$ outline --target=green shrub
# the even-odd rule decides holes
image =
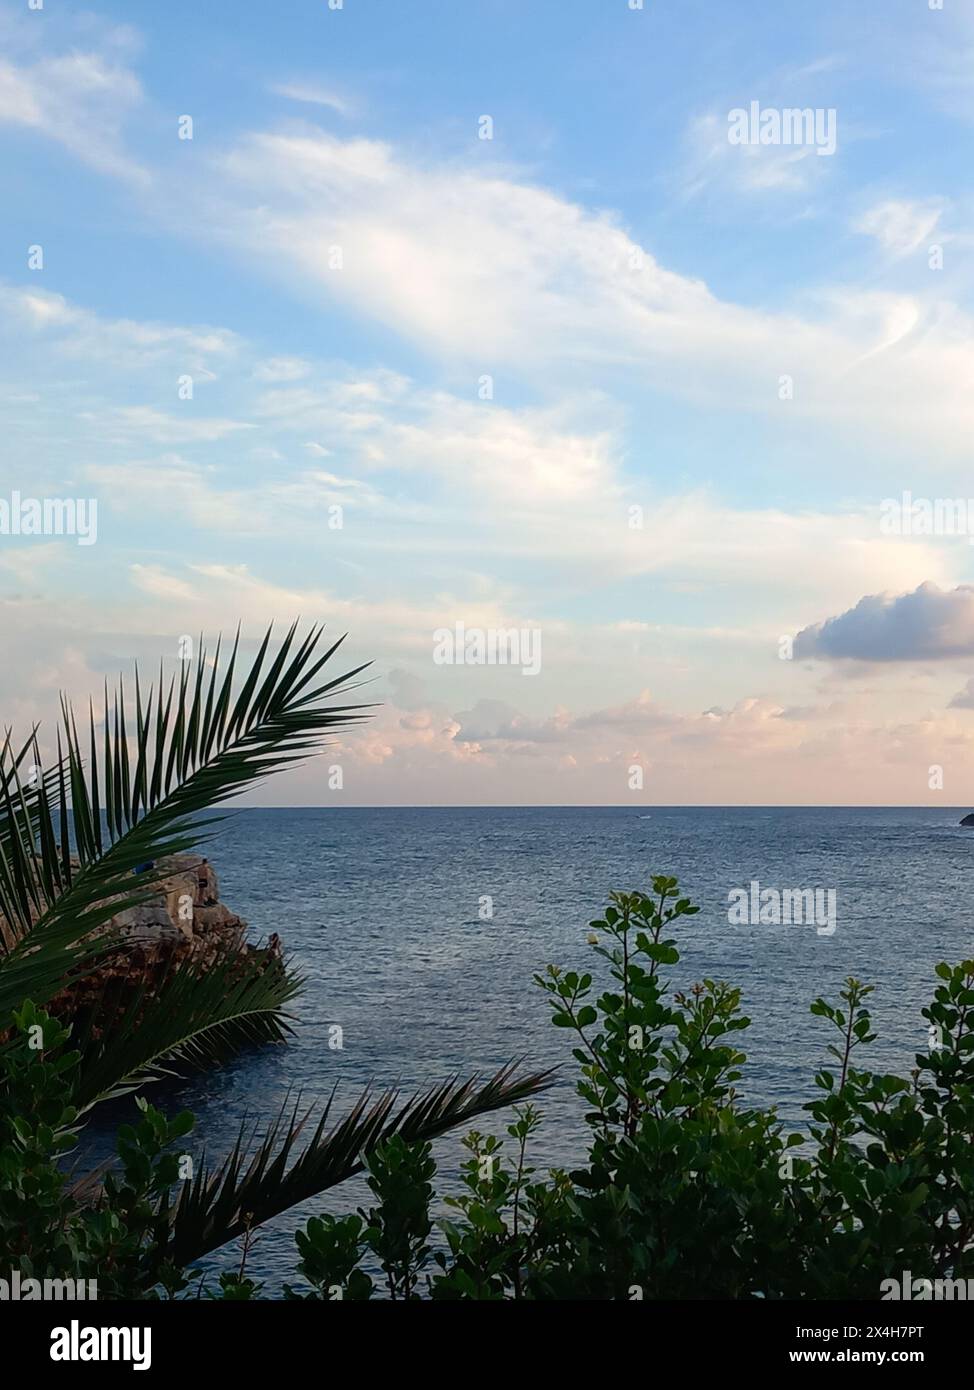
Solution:
[[[669,969],[679,962],[674,925],[697,911],[669,878],[654,878],[652,894],[615,894],[588,937],[601,979],[552,966],[535,981],[548,997],[553,1024],[571,1035],[589,1143],[583,1167],[539,1175],[527,1159],[541,1117],[531,1104],[518,1109],[504,1140],[472,1131],[467,1137],[460,1192],[445,1196],[439,1239],[431,1216],[436,1170],[429,1144],[387,1134],[363,1154],[374,1205],[355,1214],[315,1216],[296,1234],[300,1288],[285,1288],[286,1297],[323,1300],[670,1299],[734,1298],[878,1299],[883,1282],[908,1270],[920,1278],[959,1278],[974,1274],[974,1030],[974,961],[937,966],[938,986],[929,1009],[930,1046],[907,1077],[872,1072],[855,1064],[873,1037],[867,1003],[870,987],[849,978],[836,1007],[819,998],[810,1008],[832,1029],[831,1064],[817,1073],[806,1133],[787,1133],[773,1110],[746,1104],[736,1090],[746,1058],[740,1044],[747,1026],[737,989],[707,979],[682,992],[671,987]],[[141,1100],[139,1124],[118,1131],[120,1166],[97,1197],[71,1190],[58,1162],[73,1141],[71,1081],[77,1062],[63,1029],[27,1004],[16,1019],[16,1042],[0,1054],[0,1258],[34,1274],[98,1279],[100,1297],[199,1294],[190,1271],[172,1265],[166,1231],[178,1174],[170,1145],[190,1131],[191,1116],[168,1120]],[[259,1298],[263,1287],[246,1276],[247,1237],[238,1272],[222,1276],[211,1298]],[[39,1027],[43,1048],[29,1046]]]
[[[653,894],[613,894],[603,918],[592,923],[589,942],[606,979],[552,967],[535,981],[550,998],[553,1024],[570,1032],[590,1137],[586,1165],[539,1180],[525,1162],[526,1145],[540,1118],[529,1106],[508,1129],[517,1157],[506,1164],[501,1140],[470,1134],[463,1195],[446,1199],[454,1214],[443,1224],[446,1252],[416,1246],[389,1280],[393,1297],[417,1296],[417,1255],[425,1270],[427,1292],[433,1299],[527,1299],[880,1298],[882,1281],[908,1269],[927,1278],[974,1272],[974,1107],[971,1012],[974,1001],[974,962],[936,967],[940,983],[929,1010],[932,1046],[907,1078],[876,1073],[853,1065],[859,1050],[873,1039],[866,1003],[871,988],[849,978],[836,1008],[819,999],[810,1007],[834,1028],[833,1066],[817,1072],[807,1134],[786,1133],[773,1110],[744,1104],[735,1088],[746,1059],[739,1042],[750,1021],[740,1013],[740,990],[707,979],[684,992],[671,990],[666,972],[680,960],[672,928],[698,910],[678,895],[675,878],[653,880]],[[407,1173],[423,1175],[409,1192],[408,1219],[416,1233],[429,1229],[416,1205],[430,1190],[430,1147],[421,1145],[418,1158],[400,1149],[373,1156],[373,1186],[393,1210],[402,1200]],[[322,1297],[335,1297],[347,1278],[352,1246],[344,1244],[340,1260],[316,1266],[314,1284]],[[361,1260],[376,1248],[364,1224],[356,1229]],[[326,1229],[353,1233],[336,1218],[324,1218]],[[376,1224],[395,1225],[397,1212],[385,1210]]]
[[[22,1278],[96,1280],[98,1299],[136,1297],[156,1283],[174,1292],[186,1287],[182,1275],[165,1261],[165,1237],[167,1196],[179,1178],[179,1156],[169,1147],[192,1130],[193,1118],[187,1111],[170,1120],[140,1097],[136,1101],[141,1116],[136,1124],[122,1126],[117,1133],[118,1165],[106,1173],[102,1186],[74,1185],[60,1162],[75,1144],[78,1114],[71,1097],[78,1078],[79,1053],[68,1050],[69,1030],[28,1001],[14,1016],[14,1039],[0,1050],[0,1258],[4,1278],[15,1268]]]

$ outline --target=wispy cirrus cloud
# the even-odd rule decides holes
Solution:
[[[723,300],[698,279],[670,271],[629,235],[611,213],[588,209],[511,174],[409,162],[387,143],[318,133],[251,135],[219,161],[214,177],[223,181],[223,201],[200,212],[204,225],[274,275],[291,274],[305,296],[312,285],[324,304],[333,301],[381,324],[429,353],[486,373],[497,366],[550,384],[584,361],[593,373],[626,372],[626,380],[708,405],[780,415],[778,384],[783,372],[797,384],[789,410],[849,434],[935,447],[952,457],[974,424],[974,403],[963,383],[974,373],[974,318],[938,295],[826,286],[803,297],[803,308],[767,310]],[[904,211],[898,224],[889,211],[874,227],[898,246],[917,231]]]
[[[144,100],[141,82],[130,68],[100,52],[71,51],[19,65],[7,59],[0,60],[0,123],[26,128],[64,147],[71,155],[100,172],[145,188],[151,181],[149,170],[128,152],[124,137],[125,117]]]
[[[895,256],[907,256],[926,243],[938,227],[944,208],[943,200],[920,200],[888,199],[865,210],[853,221],[853,230],[874,238],[884,250]]]
[[[270,84],[269,90],[274,94],[293,102],[328,108],[343,116],[351,116],[355,110],[354,106],[345,98],[332,89],[324,87],[317,82],[298,79]]]
[[[60,294],[42,287],[29,288],[0,284],[0,307],[7,322],[30,340],[43,341],[45,350],[84,362],[107,361],[127,368],[152,365],[167,360],[184,370],[207,374],[219,364],[231,360],[239,345],[238,336],[229,330],[202,326],[189,326],[99,315]]]
[[[701,82],[659,94],[672,138],[662,155],[648,123],[630,149],[601,88],[583,114],[594,149],[616,151],[602,179],[582,168],[577,109],[549,90],[550,143],[531,145],[534,91],[498,120],[500,162],[448,85],[419,92],[401,64],[362,136],[348,91],[366,90],[388,55],[342,65],[342,86],[309,72],[281,27],[241,35],[231,63],[207,65],[206,34],[223,54],[206,6],[185,16],[185,40],[196,61],[173,71],[165,42],[135,72],[135,49],[89,19],[9,46],[0,75],[0,123],[69,151],[78,166],[122,181],[106,238],[103,177],[74,227],[76,264],[0,292],[6,483],[98,495],[102,533],[96,558],[25,540],[0,548],[0,603],[15,664],[0,672],[5,714],[29,719],[61,682],[80,695],[132,655],[173,661],[177,635],[300,611],[350,629],[360,657],[400,666],[384,711],[346,750],[357,800],[627,800],[630,762],[646,767],[654,800],[764,800],[917,799],[941,738],[974,774],[969,689],[954,696],[971,639],[963,547],[878,534],[874,499],[934,467],[967,476],[974,332],[959,256],[967,194],[949,183],[948,150],[938,143],[937,182],[902,152],[929,139],[921,122],[903,131],[884,168],[853,196],[845,166],[798,147],[732,147],[714,93],[756,84],[718,62],[725,39],[701,45]],[[545,663],[536,683],[504,671],[432,666],[431,630],[461,617],[469,625],[543,628]],[[786,60],[768,35],[766,100],[827,106],[843,65],[858,78],[863,56]],[[955,245],[941,278],[900,265],[946,227]],[[175,145],[175,113],[197,109],[196,139]],[[799,630],[797,662],[779,661],[779,635]],[[690,181],[673,197],[672,164],[686,153]],[[313,772],[282,794],[315,801]],[[529,166],[514,163],[518,120]],[[706,223],[726,203],[720,238]],[[847,34],[834,11],[829,44]],[[856,134],[842,111],[841,148]]]

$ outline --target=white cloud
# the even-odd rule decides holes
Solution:
[[[310,364],[305,360],[297,357],[281,356],[266,359],[256,364],[253,373],[254,378],[263,382],[283,382],[299,380],[309,375],[312,369]]]
[[[23,333],[42,340],[67,357],[88,363],[107,362],[128,367],[150,364],[169,358],[177,370],[212,375],[212,367],[233,357],[241,341],[231,331],[203,326],[194,327],[135,320],[105,318],[71,303],[60,294],[42,289],[23,289],[0,284],[0,309],[6,322]]]
[[[387,145],[320,134],[252,136],[224,159],[219,172],[226,181],[232,209],[209,207],[209,226],[267,264],[269,274],[292,273],[306,303],[310,285],[475,374],[505,371],[530,375],[549,389],[583,363],[592,372],[624,369],[628,380],[710,405],[815,419],[860,438],[936,449],[956,460],[974,426],[974,400],[965,385],[974,374],[974,321],[954,305],[923,296],[844,290],[806,297],[802,311],[777,312],[721,301],[701,281],[666,270],[607,214],[595,213],[507,174],[408,164]],[[783,407],[776,394],[782,373],[795,380],[794,399]],[[343,268],[331,267],[329,248],[343,249]]]
[[[313,82],[299,81],[271,84],[269,91],[295,102],[327,107],[346,117],[352,113],[352,108],[346,100],[331,89],[326,89]]]
[[[67,149],[77,158],[101,172],[144,186],[149,182],[149,174],[125,152],[121,131],[126,114],[142,102],[142,88],[133,71],[94,52],[74,52],[42,58],[32,64],[19,67],[9,60],[0,60],[0,122],[33,130]]]
[[[165,572],[158,567],[136,563],[131,566],[133,581],[138,588],[147,594],[169,600],[192,600],[194,593],[193,586],[188,582]]]
[[[772,192],[798,194],[807,194],[830,173],[830,160],[817,157],[813,146],[733,145],[728,140],[728,113],[710,113],[694,118],[688,129],[680,176],[684,197],[695,198],[703,194],[716,201],[739,196],[751,197]]]
[[[4,303],[47,353],[49,341],[73,361],[87,361],[88,378],[71,385],[62,428],[76,434],[79,418],[89,427],[84,451],[100,450],[84,476],[106,489],[105,504],[127,514],[177,508],[195,526],[250,534],[315,535],[333,503],[369,512],[369,526],[352,534],[389,553],[412,552],[421,533],[424,553],[456,564],[503,565],[515,584],[537,583],[537,565],[571,585],[580,580],[597,587],[647,574],[689,593],[717,580],[745,594],[758,631],[772,621],[788,632],[872,589],[909,589],[928,579],[948,586],[962,577],[956,545],[880,535],[877,512],[847,508],[830,512],[729,504],[711,490],[651,484],[626,469],[625,416],[602,395],[568,396],[558,406],[513,408],[421,387],[398,372],[379,370],[367,374],[303,359],[267,359],[227,331],[103,320],[50,293],[7,291]],[[199,399],[173,404],[114,405],[120,367],[166,361],[173,374],[165,389],[173,400],[178,369],[194,357],[237,369],[223,372],[222,413],[206,410]],[[247,450],[204,455],[209,465],[146,448],[231,445],[245,436]],[[75,402],[92,396],[105,402],[79,415]],[[629,508],[643,507],[643,529],[632,529]],[[254,396],[253,383],[273,361],[266,386]],[[646,619],[626,601],[626,620]],[[144,376],[158,397],[158,370]],[[765,581],[769,565],[778,578],[770,590]],[[305,466],[327,458],[327,472]]]
[[[194,413],[191,403],[185,402],[183,414],[178,415],[146,406],[118,407],[109,412],[102,422],[106,435],[118,440],[149,440],[165,444],[192,442],[213,442],[237,433],[257,428],[252,422],[203,416]]]
[[[906,256],[925,244],[938,225],[943,209],[941,201],[917,201],[890,199],[869,208],[853,222],[854,231],[874,237],[885,250],[896,256]]]
[[[321,537],[328,533],[329,505],[338,504],[351,510],[374,510],[382,504],[381,496],[362,480],[311,470],[272,480],[265,477],[245,486],[216,467],[196,464],[175,453],[153,458],[89,465],[83,470],[86,481],[102,489],[102,503],[119,514],[141,516],[158,508],[189,526],[214,534],[286,536],[292,539]]]

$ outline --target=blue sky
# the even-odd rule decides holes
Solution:
[[[380,715],[339,749],[348,803],[417,802],[958,802],[969,792],[974,734],[967,683],[974,654],[974,595],[967,535],[886,535],[878,523],[885,497],[973,497],[972,149],[974,6],[955,0],[764,6],[629,0],[368,0],[78,6],[45,0],[41,10],[0,2],[0,124],[2,131],[0,494],[98,499],[98,543],[0,535],[0,607],[16,659],[0,675],[6,718],[20,724],[51,709],[58,686],[79,698],[133,658],[174,661],[179,635],[304,614],[348,629],[353,656],[374,659]],[[455,623],[541,632],[542,670],[433,663],[433,631]],[[751,105],[834,112],[837,147],[731,144],[728,114]],[[322,770],[308,768],[272,790],[282,801],[328,801]]]

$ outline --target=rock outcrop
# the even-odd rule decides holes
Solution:
[[[193,855],[177,855],[158,863],[167,871],[145,903],[119,912],[102,930],[121,929],[122,944],[93,973],[76,978],[47,1005],[51,1012],[67,1021],[77,1019],[91,1026],[94,1036],[100,1035],[99,1017],[109,1018],[141,989],[150,995],[172,969],[186,965],[202,969],[228,957],[249,964],[256,960],[261,969],[281,967],[281,943],[275,932],[263,948],[246,942],[247,923],[220,901],[216,872],[209,860]]]
[[[209,860],[192,855],[180,855],[161,862],[156,866],[170,870],[159,883],[151,899],[145,903],[118,913],[108,927],[120,928],[125,938],[137,944],[153,946],[166,942],[179,944],[197,942],[214,933],[218,934],[226,945],[242,947],[247,924],[221,902],[215,870]]]

